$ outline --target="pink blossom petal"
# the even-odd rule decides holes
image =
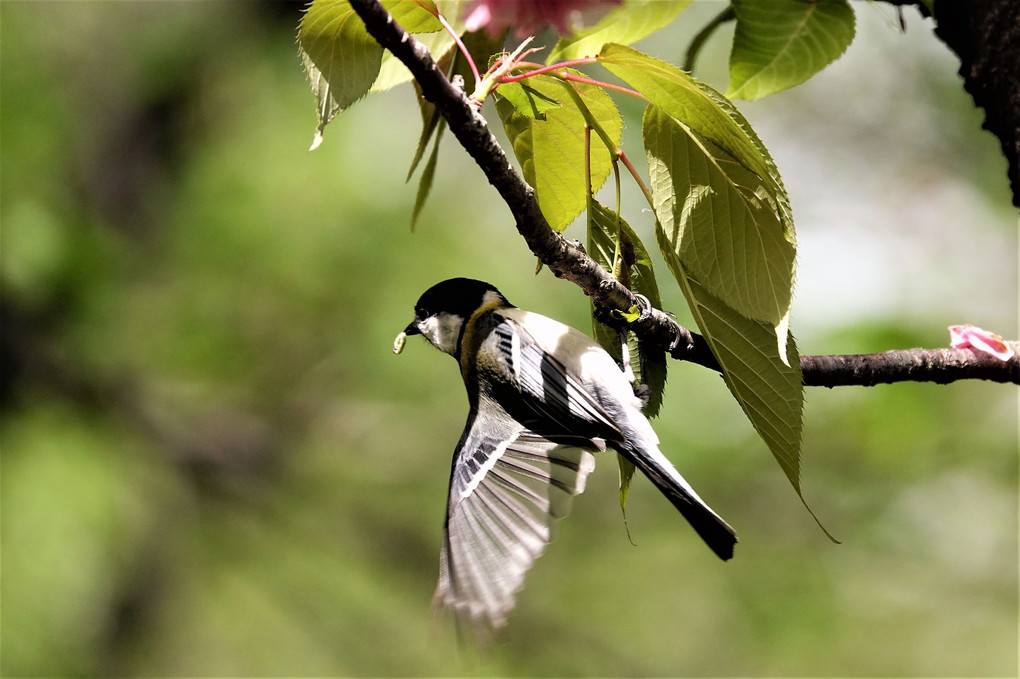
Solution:
[[[1014,354],[1014,350],[1002,337],[998,335],[969,324],[948,326],[952,348],[965,348],[969,347],[979,351],[993,355],[1003,361],[1009,360]]]
[[[492,15],[491,10],[487,4],[482,3],[474,7],[465,18],[465,28],[467,32],[473,32],[477,31],[491,23],[492,19]]]
[[[623,0],[473,0],[466,7],[462,16],[466,16],[467,29],[472,32],[483,27],[490,36],[498,36],[504,29],[512,27],[516,36],[534,35],[547,26],[551,26],[563,36],[583,25],[593,23],[615,6],[619,5]]]

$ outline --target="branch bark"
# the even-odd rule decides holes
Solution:
[[[970,349],[921,349],[897,350],[874,354],[830,355],[811,355],[800,357],[804,386],[871,386],[905,381],[926,382],[945,384],[962,379],[979,379],[1003,383],[1020,383],[1020,343],[1011,342],[1015,354],[1007,362],[990,355]]]
[[[569,241],[551,229],[541,212],[534,191],[513,166],[464,91],[453,84],[436,65],[427,49],[404,30],[377,0],[348,0],[370,34],[408,68],[420,87],[422,95],[437,107],[446,120],[450,130],[477,164],[511,210],[518,230],[532,251],[556,276],[574,282],[601,307],[626,311],[640,303],[634,294],[589,257],[579,242]],[[963,379],[983,379],[1020,384],[1020,357],[1015,356],[1010,362],[990,361],[967,350],[928,350],[916,349],[883,354],[840,356],[801,356],[801,366],[804,384],[808,386],[866,385],[902,381],[932,381],[942,383]],[[681,326],[660,310],[653,309],[628,327],[643,341],[665,350],[675,359],[689,361],[717,371],[721,370],[704,337]]]

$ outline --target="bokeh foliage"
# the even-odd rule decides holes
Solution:
[[[466,275],[491,279],[515,302],[587,328],[587,304],[573,287],[541,274],[481,174],[450,144],[441,151],[436,187],[413,235],[407,228],[415,191],[402,181],[417,139],[417,111],[406,87],[352,106],[316,153],[305,152],[315,122],[294,47],[295,6],[245,3],[3,3],[0,200],[2,275],[1,671],[5,676],[208,675],[994,675],[1015,671],[1017,627],[1017,396],[1015,387],[974,383],[808,391],[803,451],[804,495],[843,544],[833,546],[817,528],[717,377],[695,366],[673,366],[657,428],[667,453],[741,536],[734,561],[720,565],[646,483],[637,480],[628,500],[631,548],[616,503],[616,467],[606,457],[530,578],[506,643],[480,656],[457,651],[450,629],[430,616],[450,454],[466,414],[459,378],[450,360],[418,343],[395,359],[388,350],[419,292],[443,276]],[[798,342],[804,352],[872,351],[944,343],[947,322],[971,321],[1010,335],[1016,324],[1015,291],[987,303],[945,295],[955,317],[919,313],[904,294],[899,316],[885,312],[811,329],[812,308],[793,307],[807,327]],[[963,117],[944,134],[946,173],[963,165],[992,205],[1008,205],[1002,172],[978,169],[1002,162],[950,72],[928,86]],[[1001,224],[973,225],[980,237],[1016,251],[1014,224],[993,206]],[[932,279],[955,266],[993,278],[988,262],[929,261]],[[816,214],[808,204],[799,217],[799,236],[809,241]],[[693,27],[680,26],[664,43],[679,51]],[[651,243],[650,224],[629,221]],[[922,181],[942,182],[929,162]],[[912,64],[914,78],[934,73]]]

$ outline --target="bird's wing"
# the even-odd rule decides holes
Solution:
[[[459,622],[469,622],[478,635],[505,627],[507,614],[513,609],[516,592],[522,587],[525,574],[550,540],[551,522],[569,513],[572,496],[583,492],[587,475],[594,469],[594,456],[589,452],[577,447],[553,443],[520,427],[510,438],[495,437],[481,429],[476,423],[487,418],[475,417],[462,437],[451,477],[450,493],[439,580],[434,600],[436,604],[453,611]],[[592,446],[589,440],[577,440],[578,444]],[[482,403],[480,407],[499,407]]]
[[[495,350],[489,354],[499,356],[501,362],[499,379],[493,379],[493,394],[515,419],[539,434],[555,440],[562,435],[604,439],[610,441],[622,441],[623,434],[613,418],[570,369],[543,348],[522,324],[508,318],[494,328],[486,341],[493,343]]]

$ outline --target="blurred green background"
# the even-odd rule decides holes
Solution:
[[[840,546],[825,539],[717,377],[695,366],[674,364],[658,429],[667,455],[741,536],[735,560],[722,565],[644,479],[636,480],[627,509],[633,547],[619,515],[616,462],[606,457],[524,588],[506,640],[485,654],[458,650],[452,630],[430,614],[451,453],[467,411],[455,364],[417,340],[397,358],[389,350],[420,292],[441,278],[464,275],[489,279],[519,304],[588,328],[587,301],[576,288],[535,269],[504,205],[455,143],[445,143],[433,196],[413,234],[408,227],[415,188],[403,180],[417,137],[417,111],[409,86],[360,102],[327,128],[323,148],[307,153],[316,120],[294,43],[300,5],[269,2],[4,2],[2,6],[2,197],[2,652],[0,670],[6,676],[338,675],[342,676],[1015,675],[1017,668],[1017,391],[1015,386],[973,383],[808,390],[803,455],[805,496]],[[794,328],[804,353],[864,352],[946,344],[948,324],[967,322],[1017,336],[1017,228],[1001,156],[955,74],[958,64],[911,10],[904,34],[889,7],[859,3],[859,37],[846,56],[806,85],[743,108],[775,155],[791,192],[801,245]],[[722,5],[700,1],[641,48],[678,63],[692,35]],[[711,40],[696,74],[723,89],[731,26]],[[626,102],[628,150],[640,160],[638,105]],[[631,191],[629,222],[652,243],[650,220]],[[663,303],[691,323],[674,285]]]

